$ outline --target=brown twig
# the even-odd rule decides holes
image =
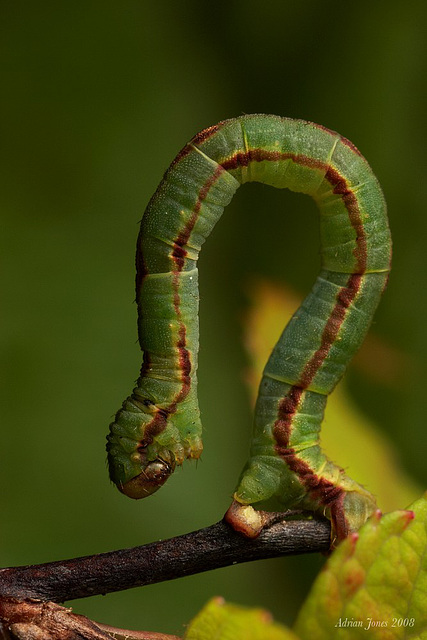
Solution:
[[[0,598],[0,615],[2,622],[0,626],[0,640],[7,640],[58,640],[181,640],[177,636],[153,632],[133,631],[117,628],[97,623],[85,617],[74,613],[69,609],[52,602],[19,601],[13,598]]]
[[[176,636],[147,632],[131,632],[96,623],[65,608],[57,603],[74,599],[107,593],[155,583],[243,562],[280,556],[316,552],[327,552],[330,545],[330,523],[314,519],[286,520],[284,518],[302,514],[300,512],[274,513],[260,512],[264,528],[257,539],[249,539],[237,533],[223,521],[201,530],[167,540],[129,549],[38,565],[0,569],[0,639],[19,638],[23,640],[103,640],[128,638],[147,640],[178,640]]]
[[[37,565],[0,569],[0,598],[35,599],[60,603],[71,600],[119,591],[194,574],[227,566],[233,564],[274,557],[316,552],[327,552],[330,545],[330,524],[326,521],[314,519],[284,521],[285,514],[271,514],[270,525],[254,540],[249,540],[238,534],[222,521],[203,529],[170,539],[137,547],[72,559]]]

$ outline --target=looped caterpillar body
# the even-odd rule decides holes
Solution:
[[[123,493],[137,499],[155,492],[185,458],[198,458],[202,452],[201,427],[197,396],[198,314],[198,281],[197,260],[200,248],[240,185],[252,181],[308,194],[314,198],[320,213],[321,269],[315,285],[285,329],[265,366],[256,405],[250,458],[242,472],[227,519],[247,535],[258,535],[261,525],[255,525],[251,534],[246,507],[276,495],[286,508],[306,508],[328,517],[338,540],[359,528],[376,508],[374,497],[326,458],[317,441],[327,399],[362,342],[387,281],[391,257],[391,241],[384,198],[378,182],[365,159],[351,142],[332,131],[314,123],[269,115],[248,115],[222,122],[199,133],[180,152],[173,161],[144,213],[138,238],[136,286],[139,340],[144,359],[137,385],[111,423],[107,446],[110,477]]]

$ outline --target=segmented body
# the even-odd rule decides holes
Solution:
[[[314,510],[329,517],[338,539],[359,528],[376,507],[372,495],[326,458],[319,445],[319,433],[326,401],[364,337],[387,281],[391,256],[391,242],[383,193],[366,160],[351,142],[331,130],[309,122],[266,115],[251,115],[225,121],[198,134],[176,156],[143,215],[137,250],[137,294],[139,339],[144,362],[137,385],[111,424],[107,447],[111,478],[123,493],[138,499],[158,489],[185,458],[198,458],[202,452],[201,427],[197,397],[198,306],[197,258],[202,245],[240,184],[253,181],[308,194],[316,201],[320,214],[321,270],[313,288],[284,331],[265,366],[256,406],[251,454],[234,495],[234,505],[251,505],[277,495],[286,508],[296,507]],[[232,514],[228,520],[239,529]]]

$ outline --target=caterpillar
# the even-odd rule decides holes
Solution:
[[[137,499],[154,493],[186,458],[198,459],[202,451],[201,426],[197,395],[198,311],[198,255],[202,245],[240,185],[252,181],[311,195],[318,207],[320,217],[321,269],[313,288],[285,328],[264,369],[255,410],[250,457],[242,473],[225,519],[247,536],[257,536],[263,525],[252,505],[276,496],[285,508],[308,509],[329,518],[336,540],[358,529],[376,508],[375,497],[326,457],[319,445],[319,433],[327,399],[363,340],[388,279],[391,257],[391,240],[383,192],[366,160],[349,140],[319,124],[270,115],[248,115],[223,121],[197,134],[175,157],[145,211],[138,236],[136,262],[136,293],[139,343],[144,356],[140,375],[132,395],[126,399],[110,427],[107,446],[110,477],[124,495]]]

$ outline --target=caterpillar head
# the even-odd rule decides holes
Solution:
[[[155,459],[154,461],[150,461],[140,473],[125,483],[118,486],[119,490],[128,497],[135,499],[140,499],[149,496],[158,490],[167,480],[174,470],[175,465],[167,462],[161,459]]]

